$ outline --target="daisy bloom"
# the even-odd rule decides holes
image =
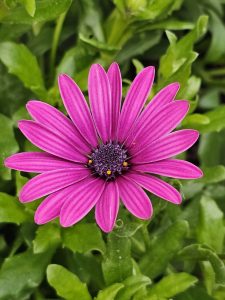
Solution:
[[[113,62],[107,73],[98,63],[91,66],[88,79],[88,87],[90,107],[80,89],[70,77],[64,74],[59,76],[59,88],[64,105],[68,113],[69,118],[55,108],[41,101],[29,101],[26,108],[34,120],[23,120],[19,122],[19,128],[29,141],[45,152],[27,152],[15,154],[5,160],[5,165],[10,168],[22,171],[40,173],[25,184],[20,192],[19,198],[21,202],[26,203],[42,197],[47,196],[36,210],[35,219],[36,224],[43,224],[59,217],[60,223],[63,227],[71,226],[79,221],[95,206],[95,217],[97,223],[103,231],[109,232],[113,229],[121,200],[125,207],[136,217],[142,219],[150,219],[153,212],[151,201],[144,190],[175,204],[180,204],[182,199],[180,193],[172,186],[161,179],[157,175],[186,179],[200,178],[203,174],[199,168],[187,161],[171,158],[190,148],[196,141],[199,135],[197,131],[189,129],[179,130],[171,133],[187,114],[189,107],[188,101],[182,100],[174,100],[179,88],[179,83],[170,84],[164,88],[145,106],[148,97],[154,80],[154,67],[146,67],[137,75],[130,87],[122,106],[122,84],[120,71],[117,64]]]

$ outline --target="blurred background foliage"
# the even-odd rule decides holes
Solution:
[[[224,250],[225,176],[225,107],[224,103],[225,85],[225,47],[224,0],[52,0],[0,0],[0,7],[0,191],[0,300],[17,300],[29,299],[106,300],[163,300],[167,299],[184,300],[225,300],[225,254]],[[182,156],[202,167],[205,175],[202,179],[191,181],[170,180],[171,184],[182,191],[184,202],[179,208],[151,195],[154,206],[154,217],[148,222],[138,221],[121,208],[115,231],[105,236],[95,224],[93,214],[89,214],[86,219],[71,228],[60,228],[57,221],[41,226],[36,226],[33,221],[33,213],[40,200],[23,206],[18,202],[17,193],[27,179],[26,175],[7,170],[3,164],[4,158],[16,152],[34,149],[32,145],[23,138],[17,127],[17,120],[28,117],[24,104],[30,99],[40,99],[64,111],[58,91],[57,78],[58,73],[66,73],[73,77],[86,94],[87,88],[87,77],[90,64],[100,62],[106,69],[113,60],[119,62],[123,75],[124,95],[134,75],[147,65],[156,65],[157,75],[150,99],[161,88],[170,82],[179,81],[181,86],[177,99],[189,99],[192,108],[180,127],[198,129],[201,134],[198,144]]]

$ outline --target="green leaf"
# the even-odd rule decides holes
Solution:
[[[206,184],[210,184],[220,182],[225,180],[225,166],[221,165],[217,165],[219,166],[209,167],[202,167],[202,169],[204,176],[200,179],[198,181]]]
[[[21,83],[19,79],[13,75],[9,74],[7,69],[0,61],[0,74],[1,80],[0,91],[0,95],[5,95],[1,97],[0,98],[0,112],[5,115],[9,116],[13,115],[15,111],[16,111],[23,105],[25,105],[26,101],[31,97],[30,94],[31,92],[24,87]],[[0,41],[2,40],[0,35]]]
[[[141,26],[139,30],[143,31],[148,30],[162,29],[167,30],[185,30],[189,29],[189,30],[194,28],[194,24],[190,22],[177,19],[173,17],[169,18],[165,19],[167,20],[162,20],[157,22],[145,24],[142,26]]]
[[[215,201],[211,198],[206,196],[202,196],[200,200],[200,207],[199,220],[197,228],[197,239],[199,243],[205,244],[212,248],[218,253],[222,253],[224,240],[225,231],[224,222],[224,217],[223,213],[218,206]]]
[[[136,71],[136,74],[138,74],[144,67],[142,63],[138,60],[136,59],[132,59],[132,62],[135,67]]]
[[[99,1],[97,1],[84,0],[77,3],[76,4],[76,8],[79,4],[80,10],[78,15],[80,18],[80,28],[79,32],[85,36],[89,36],[92,35],[99,41],[104,42],[105,38],[104,35],[102,17],[102,3]]]
[[[153,286],[148,292],[145,300],[149,300],[153,298],[151,297],[157,296],[157,299],[168,298],[170,298],[184,291],[195,284],[198,280],[196,277],[191,275],[187,273],[182,272],[180,273],[176,273],[170,274],[166,276]]]
[[[160,88],[166,84],[176,81],[180,82],[181,86],[181,90],[179,92],[178,97],[181,95],[186,97],[184,93],[185,90],[188,96],[190,93],[187,88],[189,77],[191,73],[191,65],[196,59],[198,55],[197,53],[193,51],[194,44],[205,34],[207,27],[208,17],[203,15],[198,20],[194,29],[192,30],[178,41],[176,40],[176,36],[169,34],[168,36],[170,44],[165,54],[160,59],[159,75],[159,79],[158,88]],[[199,87],[199,83],[195,88],[195,91],[197,91]],[[193,92],[191,92],[191,93],[193,97]]]
[[[162,18],[167,16],[171,14],[174,10],[178,10],[182,4],[183,0],[156,0],[154,1],[150,1],[147,8],[144,10],[139,14],[138,13],[138,18],[146,20],[153,20],[157,18]]]
[[[220,105],[220,101],[219,97],[220,89],[221,88],[213,87],[211,88],[207,88],[207,89],[203,94],[201,97],[200,107],[204,109],[213,109]]]
[[[107,250],[106,254],[102,263],[102,268],[105,281],[107,285],[117,282],[120,282],[132,274],[132,267],[133,269],[130,250],[131,247],[129,238],[125,237],[120,237],[116,236],[114,232],[113,232],[108,235],[107,242]]]
[[[79,278],[74,274],[69,271],[65,268],[59,265],[53,264],[52,264],[48,266],[47,271],[47,279],[49,283],[56,291],[58,295],[64,299],[69,300],[79,299],[86,300],[91,300],[91,297],[88,291],[86,284],[81,282]]]
[[[54,19],[64,12],[69,8],[71,4],[71,0],[58,1],[52,0],[36,0],[36,8],[34,16],[31,15],[31,13],[34,13],[34,5],[28,3],[35,0],[22,0],[27,3],[26,5],[26,9],[22,6],[17,6],[14,8],[8,9],[5,7],[1,7],[0,14],[0,18],[1,22],[5,23],[16,24],[31,24],[41,22],[43,22]],[[29,8],[29,14],[26,12]]]
[[[151,278],[154,278],[159,275],[164,271],[168,264],[182,247],[184,239],[187,234],[188,228],[188,222],[181,220],[173,224],[161,233],[157,238],[151,247],[140,260],[140,268],[143,274],[145,274]]]
[[[78,252],[83,253],[88,252],[94,250],[100,251],[102,253],[106,252],[105,251],[105,244],[102,238],[101,232],[99,228],[94,224],[78,224],[75,226],[70,228],[66,228],[62,229],[62,241],[64,245],[64,246],[68,248],[74,252]]]
[[[1,114],[0,115],[0,147],[1,151],[0,162],[0,174],[2,178],[6,180],[11,178],[10,172],[11,171],[4,166],[4,159],[11,155],[18,151],[19,149],[17,142],[14,136],[13,127],[13,123],[10,119],[5,116]]]
[[[19,196],[19,193],[21,189],[26,183],[29,179],[26,177],[22,176],[20,172],[18,171],[16,171],[16,195]]]
[[[7,222],[11,223],[20,224],[26,221],[30,218],[30,215],[25,211],[25,207],[19,202],[17,198],[1,192],[0,195],[0,222]]]
[[[107,287],[103,290],[99,291],[99,292],[95,300],[115,300],[115,298],[118,293],[124,286],[124,284],[120,283],[116,283]]]
[[[35,0],[19,0],[24,6],[28,14],[32,17],[34,17],[34,16],[36,9],[36,4]]]
[[[225,38],[225,28],[223,20],[219,18],[217,14],[212,10],[209,10],[210,22],[209,30],[210,30],[212,34],[212,38],[210,46],[206,55],[206,60],[209,62],[215,62],[219,60],[225,53],[225,51],[223,41]]]
[[[220,105],[215,109],[209,112],[202,115],[203,116],[207,117],[209,119],[209,123],[205,124],[192,124],[192,127],[197,130],[201,132],[199,133],[219,132],[223,129],[225,128],[225,107],[224,105]]]
[[[116,298],[116,300],[129,300],[140,290],[150,284],[151,284],[151,279],[143,275],[135,275],[137,276],[132,276],[123,281],[124,287],[119,293]]]
[[[189,99],[189,100],[194,98],[194,101],[189,101],[190,106],[191,105],[189,110],[189,114],[193,112],[196,108],[198,104],[198,102],[196,98],[196,94],[199,92],[201,84],[201,79],[195,76],[190,76],[192,77],[188,78],[186,86],[183,87],[181,92],[179,94],[180,99]]]
[[[88,38],[81,34],[80,33],[79,38],[80,40],[85,43],[99,50],[103,50],[107,52],[117,51],[121,49],[120,48],[113,46],[111,46],[104,42],[102,42],[92,38]]]
[[[155,46],[157,44],[158,44],[162,36],[162,32],[158,30],[158,31],[153,32],[155,33],[153,35],[151,31],[142,32],[135,35],[130,39],[128,41],[118,53],[116,57],[116,61],[120,62],[118,63],[123,63],[123,62],[138,56],[138,55],[142,55],[148,50]],[[137,46],[138,43],[138,48]]]
[[[200,157],[200,161],[202,166],[212,167],[220,164],[224,164],[225,160],[224,158],[225,138],[224,140],[225,132],[223,131],[219,133],[214,132],[206,134],[202,134],[201,137],[198,152],[198,156]],[[212,150],[212,146],[213,144],[213,148]]]
[[[206,261],[202,261],[204,262],[201,262],[201,272],[202,270],[204,284],[208,292],[208,294],[212,295],[213,291],[215,287],[215,273],[212,266],[210,262]]]
[[[143,221],[142,223],[134,222],[130,222],[129,220],[125,219],[124,220],[120,219],[122,223],[121,226],[116,227],[113,232],[114,232],[115,235],[119,237],[131,237],[144,225]]]
[[[85,282],[94,288],[96,291],[105,287],[102,271],[101,266],[102,257],[97,254],[96,256],[96,252],[82,254],[78,252],[77,252],[73,254],[72,253],[73,257],[71,268],[83,282]]]
[[[198,244],[192,244],[182,249],[179,253],[180,257],[185,260],[204,261],[209,261],[211,264],[214,270],[216,277],[216,281],[218,284],[225,285],[225,266],[223,262],[216,254],[216,253],[206,246]]]
[[[66,52],[65,53],[56,70],[56,74],[57,76],[61,73],[66,73],[72,77],[76,74],[80,72],[84,69],[88,67],[91,63],[93,61],[95,52],[89,50],[79,43],[77,46],[71,48]],[[85,76],[84,80],[88,79]]]
[[[191,128],[195,125],[197,124],[198,126],[198,124],[203,125],[208,124],[210,123],[210,119],[206,116],[205,115],[196,113],[197,114],[192,114],[187,116],[182,123],[182,126],[187,128]]]
[[[45,269],[51,257],[51,253],[37,254],[33,254],[30,250],[25,252],[6,259],[3,264],[0,273],[0,287],[1,285],[0,294],[0,300],[9,300],[28,299],[30,295],[42,281],[45,274]]]
[[[167,78],[177,71],[185,62],[190,54],[193,50],[194,43],[199,40],[199,38],[203,36],[205,34],[207,26],[208,17],[206,16],[201,16],[198,20],[196,25],[195,28],[177,42],[171,43],[170,41],[170,45],[166,53],[160,60],[160,65],[159,72],[162,77]]]
[[[178,295],[177,294],[176,300],[214,300],[216,299],[207,294],[207,292],[203,287],[199,285],[199,286],[194,287]],[[218,300],[222,300],[224,299],[220,299]],[[157,298],[156,300],[158,300]]]
[[[59,245],[61,241],[60,230],[58,225],[56,224],[50,223],[37,228],[36,235],[36,236],[33,242],[33,245],[34,253],[41,253],[46,251],[49,249],[54,249]]]
[[[46,97],[46,91],[43,80],[41,72],[36,58],[25,45],[21,44],[17,44],[12,42],[4,42],[0,44],[0,59],[3,63],[8,69],[9,73],[16,75],[23,83],[25,87],[29,88],[31,90],[41,98]]]

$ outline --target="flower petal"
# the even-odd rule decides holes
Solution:
[[[146,107],[142,113],[140,117],[143,118],[142,121],[148,119],[152,112],[158,112],[156,111],[162,108],[162,106],[163,106],[168,104],[174,100],[178,91],[180,87],[179,83],[175,82],[168,85],[162,89],[157,93]]]
[[[134,149],[130,150],[131,155],[149,144],[154,141],[175,129],[178,124],[180,123],[187,113],[189,108],[189,104],[188,101],[176,101],[163,106],[161,110],[158,110],[158,113],[154,115],[154,117],[147,120],[146,119],[140,127],[138,131],[134,132],[133,141],[130,137],[130,142],[131,142],[129,146]],[[127,142],[126,145],[128,147]]]
[[[119,191],[116,182],[111,181],[111,182],[106,183],[106,185],[103,193],[101,197],[97,203],[96,204],[95,215],[96,221],[100,228],[105,232],[110,232],[113,228],[115,223],[119,208]]]
[[[154,67],[147,67],[142,70],[136,77],[132,83],[130,87],[127,95],[124,102],[120,116],[119,120],[118,135],[118,139],[121,143],[126,139],[134,123],[141,111],[146,101],[153,83],[154,77]]]
[[[118,64],[114,62],[110,66],[107,73],[111,89],[112,103],[112,123],[111,138],[112,140],[116,140],[117,136],[118,123],[120,112],[121,103],[122,95],[122,80],[120,70]]]
[[[183,160],[173,159],[166,159],[164,160],[147,164],[139,165],[134,165],[133,168],[136,171],[146,172],[153,173],[158,175],[176,178],[183,179],[196,179],[202,177],[203,175],[202,171],[196,166],[189,162]]]
[[[50,154],[42,152],[21,152],[23,153],[18,153],[11,156],[7,158],[4,162],[6,167],[17,170],[27,172],[43,173],[44,172],[54,170],[56,169],[75,168],[77,167],[80,168],[80,165],[70,161],[64,160]]]
[[[122,176],[117,179],[117,180],[120,196],[122,201],[127,209],[135,216],[141,219],[148,219],[152,216],[153,210],[152,205],[150,200],[146,194],[142,189],[141,187],[137,185],[134,181],[130,180],[127,176]]]
[[[101,179],[92,177],[93,178],[87,178],[83,181],[76,184],[76,189],[72,192],[71,192],[70,196],[64,204],[61,210],[60,215],[60,223],[63,227],[67,227],[71,226],[81,220],[94,206],[97,202],[101,196],[105,186],[105,181]]]
[[[96,132],[91,114],[88,106],[83,94],[80,89],[72,79],[67,75],[63,74],[58,77],[60,93],[64,103],[64,105],[73,122],[81,134],[86,140],[88,142],[94,147],[98,145],[98,140]]]
[[[112,102],[111,91],[108,77],[105,71],[100,64],[97,64],[92,65],[89,73],[88,82],[88,87],[90,103],[91,108],[96,127],[101,138],[104,143],[108,142],[111,137],[112,121]]]
[[[137,184],[141,185],[144,189],[146,189],[157,196],[175,204],[180,204],[182,200],[180,193],[172,186],[160,179],[156,177],[150,175],[144,174],[142,174],[138,172],[128,173],[128,177],[134,180]]]
[[[75,189],[74,184],[70,186],[62,189],[56,192],[55,192],[44,199],[37,209],[34,217],[35,223],[40,224],[38,225],[44,224],[58,217],[59,217],[60,211],[64,203],[70,195],[71,192]]]
[[[158,92],[153,98],[143,111],[140,116],[136,121],[133,127],[133,129],[127,139],[126,144],[126,145],[130,145],[137,132],[139,132],[140,128],[142,128],[144,123],[149,121],[153,119],[154,115],[158,113],[158,110],[162,109],[162,107],[172,102],[174,99],[179,89],[179,83],[173,83],[168,85]]]
[[[76,149],[70,139],[65,136],[60,136],[50,130],[46,127],[40,124],[33,121],[24,120],[20,121],[18,127],[27,138],[32,143],[41,149],[49,153],[65,159],[71,160],[77,162],[86,162],[87,158]]]
[[[155,141],[149,145],[138,152],[132,159],[132,163],[139,164],[148,163],[165,159],[172,157],[185,151],[191,147],[197,140],[199,136],[199,134],[196,130],[187,129],[181,130],[174,132]]]
[[[34,200],[42,197],[52,193],[63,188],[81,180],[86,177],[90,175],[90,171],[84,167],[80,167],[80,169],[76,168],[71,168],[55,170],[40,174],[36,176],[27,182],[23,187],[20,192],[19,198],[21,202],[30,202]]]
[[[65,136],[71,140],[71,142],[74,142],[74,146],[76,147],[84,153],[90,152],[91,148],[87,144],[78,130],[70,120],[62,113],[58,110],[52,106],[46,103],[39,101],[32,100],[28,102],[26,106],[28,111],[34,120],[41,124],[45,125],[54,132],[60,135]]]

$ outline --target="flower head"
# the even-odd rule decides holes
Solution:
[[[28,101],[27,109],[34,121],[25,120],[19,121],[19,128],[29,141],[45,152],[26,152],[13,155],[5,160],[5,165],[10,168],[22,171],[40,173],[26,183],[20,192],[19,198],[21,202],[29,202],[47,195],[34,214],[36,223],[43,224],[59,216],[61,225],[65,227],[70,226],[81,220],[95,205],[95,213],[96,221],[103,231],[108,232],[113,229],[119,208],[120,199],[125,206],[132,214],[141,219],[147,219],[152,216],[153,210],[150,200],[144,189],[162,198],[175,204],[181,204],[181,195],[175,188],[162,180],[157,175],[186,179],[200,178],[203,174],[199,168],[186,161],[171,158],[191,147],[196,141],[199,135],[197,131],[188,129],[175,131],[171,133],[187,114],[189,107],[188,101],[180,100],[173,101],[179,88],[179,83],[169,84],[156,95],[144,109],[154,78],[154,67],[148,67],[142,70],[136,77],[132,83],[121,108],[122,92],[122,84],[120,71],[117,64],[113,63],[107,72],[98,64],[92,65],[89,75],[88,84],[90,108],[77,84],[67,75],[59,75],[59,88],[66,109],[70,119],[55,108],[41,101]]]

